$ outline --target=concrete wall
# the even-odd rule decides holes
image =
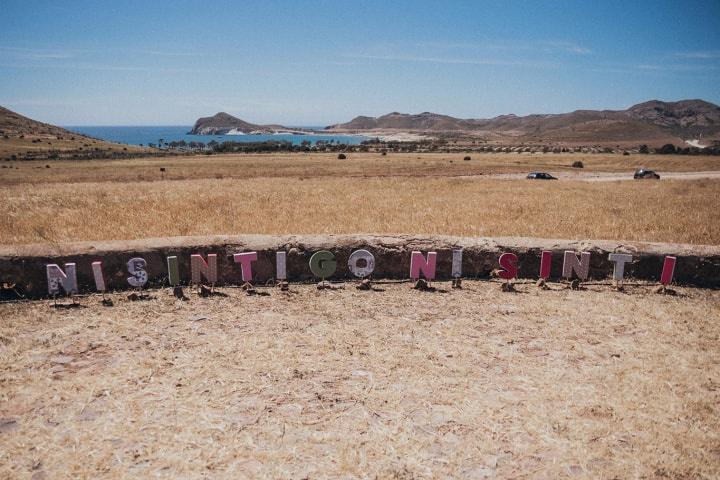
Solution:
[[[102,260],[109,291],[128,289],[126,263],[132,257],[142,257],[147,261],[150,280],[147,287],[167,285],[167,255],[178,255],[182,283],[188,283],[190,278],[190,255],[194,253],[217,253],[220,284],[241,284],[240,267],[233,262],[232,254],[247,251],[258,251],[258,261],[253,264],[255,283],[261,284],[273,278],[275,273],[275,251],[286,250],[288,278],[291,282],[313,279],[308,264],[310,256],[318,250],[327,249],[334,253],[338,262],[337,272],[331,279],[348,279],[347,259],[352,251],[362,248],[369,250],[377,258],[373,278],[403,279],[409,276],[410,251],[438,251],[437,275],[440,280],[450,278],[452,249],[463,248],[463,277],[468,278],[487,278],[492,270],[498,268],[498,256],[506,251],[516,253],[519,258],[519,277],[538,278],[540,250],[555,251],[552,267],[552,278],[559,278],[561,273],[563,252],[567,250],[592,252],[590,276],[595,279],[606,279],[612,275],[613,264],[608,261],[608,253],[631,253],[635,260],[626,266],[626,278],[658,281],[665,255],[678,256],[674,282],[679,284],[715,288],[720,287],[720,247],[648,243],[623,243],[607,241],[576,241],[510,237],[504,238],[475,238],[440,236],[407,236],[336,235],[282,236],[241,235],[237,236],[181,237],[119,241],[70,243],[59,245],[30,245],[15,247],[0,247],[0,282],[17,284],[17,289],[29,297],[47,297],[46,263],[77,263],[78,286],[81,292],[91,292],[95,289],[91,265],[93,261]]]

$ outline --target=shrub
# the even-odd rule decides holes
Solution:
[[[337,158],[341,160],[343,160],[347,158],[345,154],[341,153],[340,153]]]
[[[628,151],[623,151],[623,155],[625,156],[629,156],[630,155]]]
[[[470,161],[471,159],[471,157],[470,156],[466,156],[462,159],[465,161]]]
[[[639,149],[639,153],[644,154],[650,154],[648,146],[643,144],[644,145],[641,145]]]
[[[657,153],[662,154],[673,154],[677,153],[677,151],[676,147],[672,144],[666,144],[661,147],[661,148],[657,150]]]
[[[584,165],[582,161],[576,161],[572,163],[572,168],[584,168]]]

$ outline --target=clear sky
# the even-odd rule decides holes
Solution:
[[[556,113],[582,109],[621,109],[648,99],[674,100],[697,97],[720,104],[720,1],[550,1],[546,2],[478,1],[236,1],[30,1],[0,0],[0,104],[41,121],[64,125],[191,125],[197,117],[225,111],[252,122],[294,125],[324,125],[349,120],[358,114],[375,116],[394,111],[414,113],[429,111],[467,118],[484,118],[503,114]]]

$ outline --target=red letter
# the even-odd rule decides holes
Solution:
[[[499,273],[500,277],[506,280],[511,280],[517,276],[517,267],[518,257],[513,253],[504,253],[500,256],[499,261],[500,267],[504,270]]]
[[[660,282],[664,285],[667,285],[671,283],[673,279],[675,266],[676,262],[676,257],[672,256],[665,256]]]
[[[541,253],[540,274],[540,278],[544,279],[548,279],[550,277],[551,273],[552,251],[542,251]]]

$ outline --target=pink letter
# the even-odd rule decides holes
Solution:
[[[245,282],[250,282],[252,279],[252,272],[251,263],[257,260],[257,252],[247,252],[243,253],[235,254],[233,256],[235,263],[241,263],[241,268],[242,280]]]
[[[191,254],[191,282],[194,284],[200,284],[203,276],[206,278],[209,283],[213,284],[217,283],[218,278],[217,267],[217,254],[207,254],[208,262],[205,261],[201,254]]]
[[[580,280],[586,280],[588,276],[589,272],[591,254],[588,252],[580,252],[580,260],[573,251],[565,251],[564,255],[563,276],[569,279],[571,278],[574,272]]]
[[[417,251],[412,251],[411,255],[410,274],[411,279],[416,280],[420,278],[420,271],[426,279],[431,280],[435,277],[436,263],[436,259],[437,255],[436,252],[428,252],[427,259],[426,261],[421,252]]]
[[[672,256],[665,256],[661,277],[661,284],[666,285],[670,284],[673,279],[676,262],[676,257]]]
[[[104,292],[106,291],[106,286],[102,268],[102,261],[96,261],[91,264],[97,291]]]
[[[541,253],[540,274],[540,278],[544,279],[548,279],[550,277],[551,273],[552,251],[542,251]]]
[[[499,261],[500,266],[503,270],[499,274],[500,277],[506,280],[511,280],[517,276],[517,267],[518,257],[513,253],[504,253],[500,256]]]

